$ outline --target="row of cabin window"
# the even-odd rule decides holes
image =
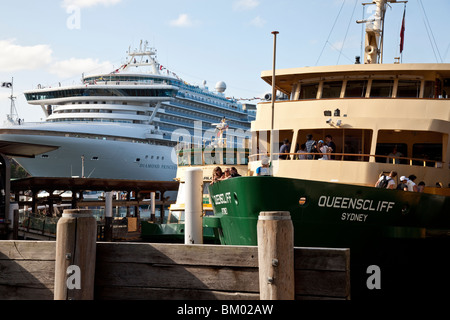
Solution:
[[[371,80],[357,80],[337,81],[324,81],[322,86],[321,97],[318,94],[320,83],[305,83],[294,85],[293,95],[292,100],[315,99],[320,98],[324,99],[329,98],[354,98],[373,97],[378,98],[387,97],[408,98],[420,98],[422,82],[421,80],[381,80],[373,79]],[[434,81],[424,81],[423,94],[424,98],[434,98]],[[370,84],[370,93],[368,96],[368,90]],[[393,94],[396,87],[396,95]],[[397,81],[397,86],[394,85]]]

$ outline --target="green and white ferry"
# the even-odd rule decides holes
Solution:
[[[374,21],[366,23],[365,58],[361,64],[297,68],[263,71],[261,77],[276,91],[284,93],[289,99],[277,100],[272,93],[272,101],[258,104],[256,120],[252,122],[252,153],[249,158],[249,176],[230,179],[211,185],[209,189],[215,214],[220,219],[224,245],[257,245],[257,217],[261,211],[289,211],[294,227],[294,244],[299,246],[351,248],[352,297],[406,294],[414,296],[437,293],[436,289],[450,284],[449,265],[446,261],[450,245],[450,101],[446,93],[450,91],[450,64],[400,63],[387,64],[379,63],[382,49],[383,20],[387,4],[401,1],[374,0],[377,10]],[[387,175],[392,171],[398,172],[394,180],[398,186],[400,176],[416,176],[415,183],[424,182],[425,186],[420,192],[374,188],[381,172]],[[323,154],[310,154],[316,159],[303,159],[304,154],[298,153],[299,147],[306,142],[307,135],[312,135],[314,141],[323,140],[330,134],[336,148],[328,156],[329,160],[321,159]],[[369,266],[378,266],[381,273],[381,289],[369,290],[367,284]],[[270,159],[271,176],[256,176],[257,169],[265,157]],[[280,157],[279,148],[286,138],[290,143],[290,149]]]

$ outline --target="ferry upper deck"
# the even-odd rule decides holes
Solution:
[[[282,176],[296,176],[328,181],[353,182],[371,186],[381,171],[397,170],[402,175],[416,174],[418,181],[424,180],[429,186],[440,180],[446,187],[450,180],[449,170],[450,154],[450,64],[407,64],[361,64],[280,69],[275,72],[275,89],[286,95],[285,99],[275,99],[273,114],[271,101],[259,103],[256,121],[252,122],[253,141],[260,155],[269,150],[272,129],[276,133],[273,153],[278,153],[279,147],[286,138],[291,143],[289,159],[297,159],[299,147],[305,143],[307,134],[312,134],[315,140],[325,140],[326,135],[331,135],[336,146],[334,161],[323,163],[296,161],[279,166],[278,174]],[[261,78],[272,85],[272,71],[262,71]],[[394,159],[388,156],[396,148],[401,155]],[[249,157],[251,162],[260,159],[255,154]]]

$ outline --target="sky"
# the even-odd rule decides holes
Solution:
[[[36,88],[38,84],[50,86],[79,84],[82,76],[101,72],[111,72],[125,63],[127,48],[138,48],[141,40],[148,41],[150,46],[156,48],[158,62],[188,83],[200,86],[204,80],[212,91],[218,81],[224,81],[227,85],[226,95],[246,102],[255,103],[272,89],[261,79],[261,71],[272,69],[273,53],[273,31],[278,31],[276,61],[276,69],[324,65],[353,64],[356,56],[362,56],[363,26],[355,21],[373,15],[374,6],[363,6],[368,0],[221,0],[145,0],[18,0],[12,1],[0,0],[0,83],[14,80],[14,94],[19,117],[27,122],[42,121],[44,116],[40,107],[29,105],[23,96],[24,91]],[[450,0],[409,0],[406,6],[404,50],[402,56],[402,63],[450,63],[450,18]],[[404,9],[404,3],[390,4],[386,13],[384,63],[392,63],[399,54],[400,31]],[[10,90],[0,87],[0,124],[10,110]]]

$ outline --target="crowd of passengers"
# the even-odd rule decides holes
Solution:
[[[213,169],[212,177],[212,181],[211,184],[213,184],[218,181],[225,180],[233,177],[237,177],[241,176],[238,172],[238,171],[235,167],[227,168],[223,171],[222,171],[221,167],[218,166]]]
[[[336,146],[333,140],[331,135],[326,135],[324,140],[315,141],[312,134],[307,134],[305,143],[301,144],[300,148],[297,148],[296,153],[294,159],[310,159],[327,160],[334,159],[334,156],[331,154],[336,151]],[[285,160],[289,159],[290,147],[291,147],[288,139],[285,139],[279,151],[279,159]]]
[[[400,183],[396,184],[395,177],[397,177],[397,171],[391,171],[388,176],[383,173],[380,173],[379,178],[376,183],[374,187],[380,188],[395,189],[413,192],[423,192],[425,187],[425,183],[426,182],[422,181],[417,184],[414,181],[418,178],[414,175],[409,175],[409,177],[403,176],[399,178]],[[440,182],[436,182],[435,188],[442,188],[443,184]],[[450,188],[450,183],[449,186]]]

